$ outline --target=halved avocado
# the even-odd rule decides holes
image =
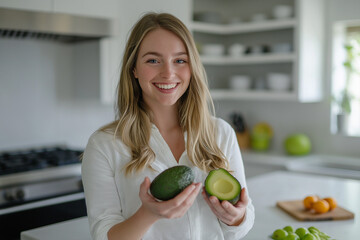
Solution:
[[[237,203],[240,197],[241,185],[237,179],[231,174],[226,170],[222,168],[210,171],[205,181],[205,190],[208,196],[213,196],[217,197],[221,201],[226,200],[233,204]]]

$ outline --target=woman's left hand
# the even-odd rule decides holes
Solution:
[[[226,224],[230,226],[237,226],[241,224],[244,219],[247,205],[248,203],[248,197],[245,188],[242,189],[240,195],[240,200],[234,205],[227,201],[224,201],[220,202],[217,197],[213,196],[208,197],[205,192],[205,188],[203,188],[202,195],[205,200],[211,209],[213,213],[217,216],[217,218]]]

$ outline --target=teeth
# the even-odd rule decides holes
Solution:
[[[177,84],[175,83],[173,84],[155,84],[158,88],[165,89],[170,89],[175,88]]]

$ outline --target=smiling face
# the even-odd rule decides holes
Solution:
[[[174,106],[187,89],[189,85],[191,74],[190,67],[188,61],[188,54],[185,46],[181,39],[171,32],[160,28],[148,33],[144,38],[139,49],[133,76],[138,79],[142,92],[145,103],[152,109],[161,106]]]

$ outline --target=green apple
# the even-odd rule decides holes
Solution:
[[[268,149],[270,144],[271,139],[273,136],[273,132],[272,128],[268,123],[264,122],[260,122],[255,125],[252,130],[251,137],[251,148],[257,151],[264,151]]]
[[[265,122],[261,122],[256,124],[255,124],[252,130],[253,135],[264,135],[270,138],[273,137],[273,130],[271,126],[267,123]]]
[[[251,137],[251,146],[253,150],[260,151],[264,151],[268,149],[270,144],[270,138],[268,136],[260,135],[254,135],[254,133]]]
[[[284,145],[287,153],[291,155],[305,155],[309,153],[311,149],[311,142],[309,138],[309,137],[304,134],[292,134],[285,139]]]

